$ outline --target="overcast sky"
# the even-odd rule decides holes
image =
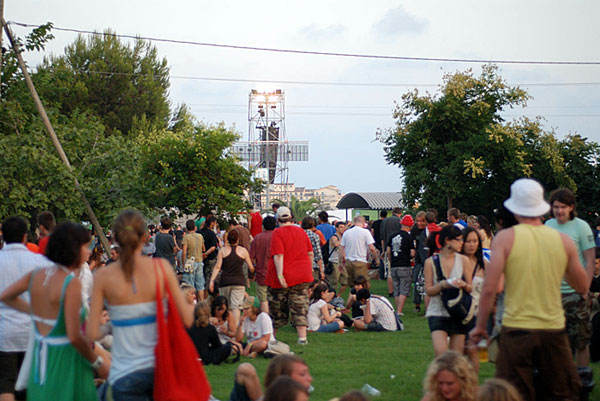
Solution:
[[[500,2],[464,1],[289,1],[173,1],[55,0],[51,1],[5,0],[5,20],[39,24],[51,21],[58,27],[101,31],[109,27],[118,33],[211,43],[335,52],[421,57],[561,61],[600,61],[599,1],[506,1]],[[421,84],[436,85],[441,83],[443,74],[471,68],[479,74],[480,64],[379,60],[225,49],[155,42],[160,55],[167,58],[172,74],[170,94],[171,104],[187,103],[200,120],[210,123],[223,121],[247,139],[248,131],[247,111],[248,95],[251,89],[284,89],[286,98],[286,130],[289,141],[308,140],[310,148],[310,162],[290,162],[290,183],[313,188],[333,184],[345,193],[359,191],[397,191],[401,189],[400,169],[386,164],[381,144],[374,141],[376,130],[392,126],[391,109],[404,92]],[[528,108],[506,111],[507,119],[522,115],[544,117],[546,129],[554,128],[559,138],[573,132],[600,142],[600,84],[523,86],[534,97]],[[600,83],[600,66],[557,66],[501,65],[501,75],[510,83],[519,84],[575,82]],[[414,84],[406,87],[276,84],[253,82],[223,82],[174,78],[174,76],[296,81],[386,83]],[[56,54],[75,38],[75,33],[54,31],[56,38],[47,50]],[[32,66],[41,58],[40,54],[28,56]],[[15,32],[22,36],[27,30],[13,26]],[[419,90],[436,91],[435,87],[420,86]]]

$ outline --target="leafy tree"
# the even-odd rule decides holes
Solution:
[[[234,214],[251,206],[244,198],[248,190],[260,191],[260,185],[252,180],[251,173],[240,165],[237,159],[227,154],[226,150],[237,140],[238,135],[225,128],[223,124],[212,126],[195,123],[188,121],[179,121],[176,130],[170,131],[165,130],[140,135],[138,139],[141,151],[140,166],[141,178],[150,187],[148,201],[150,206],[159,209],[163,208],[178,215],[193,214],[205,214],[212,210]]]
[[[53,83],[39,93],[47,102],[57,105],[61,113],[69,115],[76,110],[87,111],[98,116],[106,129],[106,134],[122,133],[127,134],[136,120],[144,119],[158,128],[166,128],[169,120],[169,102],[168,98],[169,78],[169,70],[166,59],[158,57],[157,49],[148,42],[137,38],[132,45],[125,44],[116,37],[114,32],[108,30],[102,35],[90,35],[87,39],[80,35],[74,42],[66,47],[64,55],[47,57],[38,68],[38,75],[47,77]]]
[[[553,135],[542,130],[538,120],[533,121],[525,118],[506,123],[500,114],[504,109],[525,105],[529,97],[526,92],[518,88],[509,87],[498,75],[496,66],[485,65],[479,77],[475,77],[471,70],[444,76],[444,83],[437,94],[419,95],[417,89],[404,95],[394,111],[395,127],[388,130],[380,130],[377,135],[383,143],[388,163],[401,167],[404,180],[403,196],[407,206],[417,203],[442,210],[455,206],[474,214],[488,214],[508,195],[510,184],[519,177],[532,176],[540,180],[549,189],[559,185],[574,186],[564,168],[560,147]]]
[[[600,182],[600,145],[578,135],[574,134],[568,136],[560,142],[561,154],[564,160],[566,172],[573,180],[577,185],[576,189],[577,209],[578,215],[594,226],[596,217],[600,211],[600,188],[597,183]]]
[[[324,205],[320,199],[315,197],[305,200],[301,200],[296,197],[292,195],[289,202],[286,202],[282,200],[276,199],[273,201],[288,207],[297,221],[301,221],[303,217],[308,216],[316,217],[320,211],[328,209],[327,205]]]

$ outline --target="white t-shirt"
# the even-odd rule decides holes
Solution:
[[[308,314],[308,330],[313,331],[317,331],[321,324],[322,318],[322,314],[321,307],[326,305],[326,301],[321,299],[316,302],[312,303],[309,307]]]
[[[24,275],[34,270],[35,268],[52,266],[54,263],[44,256],[28,251],[24,244],[16,243],[5,244],[5,246],[0,252],[0,293],[19,279]],[[30,325],[31,317],[27,314],[15,310],[0,302],[0,351],[5,352],[22,352],[26,350],[30,331]],[[29,291],[20,296],[21,299],[29,303],[30,301]]]
[[[249,318],[245,318],[242,328],[245,335],[248,343],[259,339],[265,335],[270,333],[269,341],[274,341],[272,322],[268,314],[261,312],[257,317],[257,318],[253,323]]]
[[[345,231],[341,241],[341,246],[344,246],[345,256],[348,261],[358,261],[366,263],[367,261],[367,254],[369,249],[369,245],[376,243],[368,230],[360,227],[356,226],[346,231]]]

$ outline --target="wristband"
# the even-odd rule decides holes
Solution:
[[[104,362],[102,357],[100,356],[98,356],[96,360],[91,364],[91,367],[94,369],[98,369],[101,365],[102,367],[103,362]]]

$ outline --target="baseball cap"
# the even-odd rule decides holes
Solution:
[[[284,206],[280,206],[277,210],[277,218],[282,219],[291,217],[291,212],[289,208]]]
[[[254,307],[258,307],[260,306],[257,298],[253,296],[249,296],[245,298],[242,307],[242,309],[250,308],[254,306]]]

